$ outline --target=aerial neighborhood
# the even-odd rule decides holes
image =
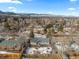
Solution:
[[[44,14],[0,14],[0,58],[5,59],[18,59],[31,58],[35,59],[38,58],[45,59],[43,58],[48,59],[78,59],[79,57],[79,17],[65,16],[54,15]]]

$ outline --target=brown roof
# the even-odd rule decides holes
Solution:
[[[39,58],[42,59],[62,59],[62,55],[61,57],[60,54],[54,54],[52,55],[47,57]]]
[[[0,59],[21,59],[18,57],[13,57],[3,56],[5,57],[1,56],[0,55]]]

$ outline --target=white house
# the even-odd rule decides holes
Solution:
[[[66,51],[68,47],[68,45],[64,45],[63,43],[59,42],[58,41],[55,45],[58,50],[61,51]]]
[[[79,51],[79,45],[75,43],[72,43],[70,47],[72,49],[76,51]]]

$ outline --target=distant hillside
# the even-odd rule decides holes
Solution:
[[[40,16],[45,17],[70,17],[74,18],[75,17],[79,17],[79,16],[75,16],[67,15],[69,16],[65,15],[59,15],[49,14],[45,14],[33,13],[20,13],[8,12],[4,12],[0,10],[0,15],[4,15],[13,16],[19,16],[24,17],[28,16],[37,17],[42,17]]]
[[[52,16],[48,14],[44,14],[32,13],[20,13],[8,12],[4,12],[0,10],[0,14],[12,15],[16,15],[25,16]]]
[[[12,12],[4,12],[0,10],[0,14],[6,14],[11,15],[9,14],[16,15],[16,13]]]

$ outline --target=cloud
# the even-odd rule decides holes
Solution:
[[[31,2],[33,0],[28,0],[26,1]]]
[[[78,1],[76,0],[69,0],[72,2]]]
[[[22,2],[18,0],[0,0],[0,3],[11,3],[22,4]]]
[[[68,8],[68,10],[73,11],[77,9],[74,8]]]
[[[8,7],[8,10],[12,12],[16,12],[16,8],[14,7]]]
[[[46,13],[50,14],[54,14],[53,13],[52,11],[50,11]]]

